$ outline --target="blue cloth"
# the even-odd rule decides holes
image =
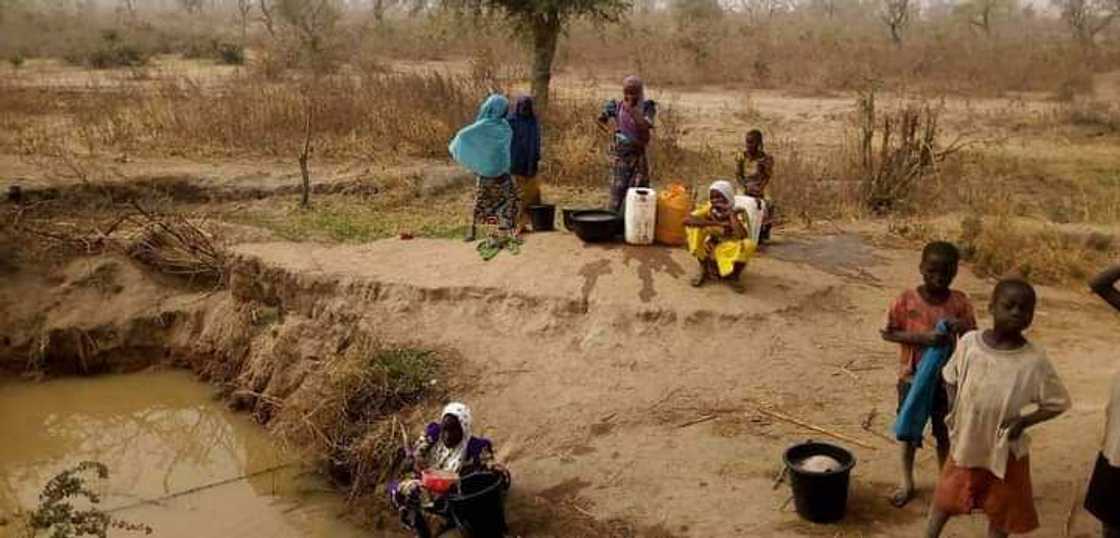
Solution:
[[[914,376],[910,390],[903,403],[893,427],[896,439],[921,445],[925,427],[930,418],[935,396],[935,391],[940,381],[940,371],[952,352],[953,344],[943,346],[925,348]],[[946,334],[950,332],[948,323],[944,320],[940,320],[935,329],[937,333]]]
[[[450,143],[449,150],[454,160],[477,175],[490,178],[502,176],[510,172],[510,147],[512,136],[512,130],[505,117],[509,108],[508,100],[502,95],[491,95],[481,106],[476,121],[460,130]]]
[[[508,120],[513,132],[511,148],[511,174],[526,177],[533,177],[537,174],[539,161],[541,157],[541,138],[539,124],[533,112],[531,98],[527,96],[521,96],[517,101],[515,109],[510,115]]]

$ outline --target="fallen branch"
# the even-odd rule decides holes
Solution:
[[[784,481],[788,473],[788,466],[783,464],[781,469],[774,481],[772,486],[772,490],[776,490]]]
[[[677,426],[677,428],[683,428],[715,419],[719,415],[713,414],[709,414],[698,418],[687,421]]]
[[[758,411],[770,417],[796,425],[806,429],[827,435],[836,439],[844,441],[871,450],[877,450],[878,447],[865,442],[840,433],[836,432],[811,424],[797,418],[788,416],[778,412],[766,409],[762,407],[757,407]]]

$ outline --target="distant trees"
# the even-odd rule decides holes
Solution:
[[[901,46],[903,42],[903,33],[909,24],[911,19],[911,6],[909,0],[882,0],[880,11],[880,17],[884,24],[888,27],[892,41],[897,46]]]
[[[1094,46],[1096,36],[1120,16],[1120,0],[1053,0],[1054,5],[1060,9],[1062,18],[1066,23],[1075,39],[1085,48],[1090,48]]]
[[[956,5],[955,10],[959,15],[963,16],[970,26],[990,37],[995,19],[1009,16],[1013,7],[1012,0],[969,0]]]
[[[249,17],[253,8],[252,0],[236,0],[237,19],[240,29],[242,46],[247,45],[247,34],[249,21]]]
[[[189,14],[194,14],[201,13],[204,6],[204,0],[178,0],[178,4]]]
[[[527,37],[532,47],[531,78],[532,95],[542,109],[548,105],[553,63],[561,34],[572,20],[580,17],[603,22],[617,22],[631,6],[630,0],[446,0],[450,6],[492,10],[502,14],[513,23],[514,30]]]

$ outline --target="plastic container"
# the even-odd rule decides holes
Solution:
[[[692,210],[692,200],[688,190],[684,185],[675,183],[659,192],[657,198],[657,210],[655,230],[655,239],[657,243],[673,246],[685,245],[687,239],[684,222]]]
[[[430,491],[441,495],[449,492],[456,484],[459,480],[459,476],[455,473],[443,471],[427,470],[421,471],[421,482],[423,487]]]
[[[849,489],[850,473],[855,464],[855,457],[847,450],[831,444],[809,441],[787,448],[783,457],[789,475],[796,511],[804,519],[818,523],[827,523],[839,521],[845,516]],[[840,463],[840,468],[832,471],[824,472],[811,471],[801,468],[799,464],[805,459],[817,455],[823,455],[831,457]]]
[[[507,530],[504,508],[505,494],[507,485],[499,474],[490,472],[481,472],[465,476],[461,479],[459,492],[448,497],[448,507],[453,521],[458,528],[469,536],[483,538],[498,538],[504,536]]]
[[[736,205],[742,207],[746,210],[748,217],[748,229],[751,241],[758,245],[760,240],[762,225],[767,209],[765,200],[761,198],[757,198],[745,195],[737,195],[735,198]]]
[[[653,243],[655,236],[655,230],[657,211],[657,198],[656,193],[653,189],[645,188],[630,188],[627,193],[625,201],[624,222],[624,236],[627,243],[635,245],[648,245]]]
[[[536,232],[551,231],[555,229],[555,205],[545,204],[533,205],[528,206],[528,211],[533,231]]]

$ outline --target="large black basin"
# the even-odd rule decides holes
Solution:
[[[565,226],[571,230],[582,240],[586,242],[604,242],[612,240],[620,233],[623,223],[621,216],[612,211],[603,209],[591,209],[587,210],[565,211]]]

